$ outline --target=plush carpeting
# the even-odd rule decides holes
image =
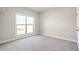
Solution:
[[[18,40],[17,40],[3,44],[0,45],[0,51],[78,51],[77,44],[76,43],[64,40],[53,38],[41,35],[38,35],[34,36],[22,39]]]

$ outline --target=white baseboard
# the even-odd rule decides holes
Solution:
[[[0,44],[12,41],[16,40],[27,37],[40,34],[41,35],[43,35],[56,38],[66,40],[74,42],[78,42],[75,40],[70,39],[57,36],[49,34],[39,33],[35,33],[37,34],[33,34],[29,35],[31,34],[20,37],[13,38],[1,41],[0,40]]]
[[[65,38],[53,35],[44,33],[39,33],[42,35],[43,35],[56,38],[66,40],[74,42],[78,42],[76,40]]]
[[[14,38],[4,40],[0,41],[0,44],[6,43],[11,41],[18,40],[23,38],[30,37],[36,35],[38,35],[38,33],[34,34],[30,34],[18,37],[18,36]]]
[[[10,39],[0,41],[0,44],[6,43],[12,41],[17,40],[14,38]]]

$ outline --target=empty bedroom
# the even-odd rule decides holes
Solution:
[[[79,8],[71,7],[0,7],[0,51],[78,51],[79,49],[79,41],[78,43],[79,37]]]

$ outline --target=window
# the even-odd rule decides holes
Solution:
[[[16,35],[25,34],[26,31],[25,30],[26,26],[25,21],[25,16],[17,15],[16,16],[16,23],[17,31]]]
[[[34,18],[29,16],[16,15],[16,35],[26,34],[27,33],[33,33],[34,27]]]
[[[27,17],[27,33],[32,33],[33,31],[34,21],[33,17]]]

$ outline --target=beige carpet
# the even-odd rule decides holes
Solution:
[[[68,41],[59,39],[49,37],[40,35],[35,35],[37,36],[34,36],[22,39],[18,40],[17,40],[3,44],[0,45],[0,51],[78,51],[77,44],[73,42]]]

